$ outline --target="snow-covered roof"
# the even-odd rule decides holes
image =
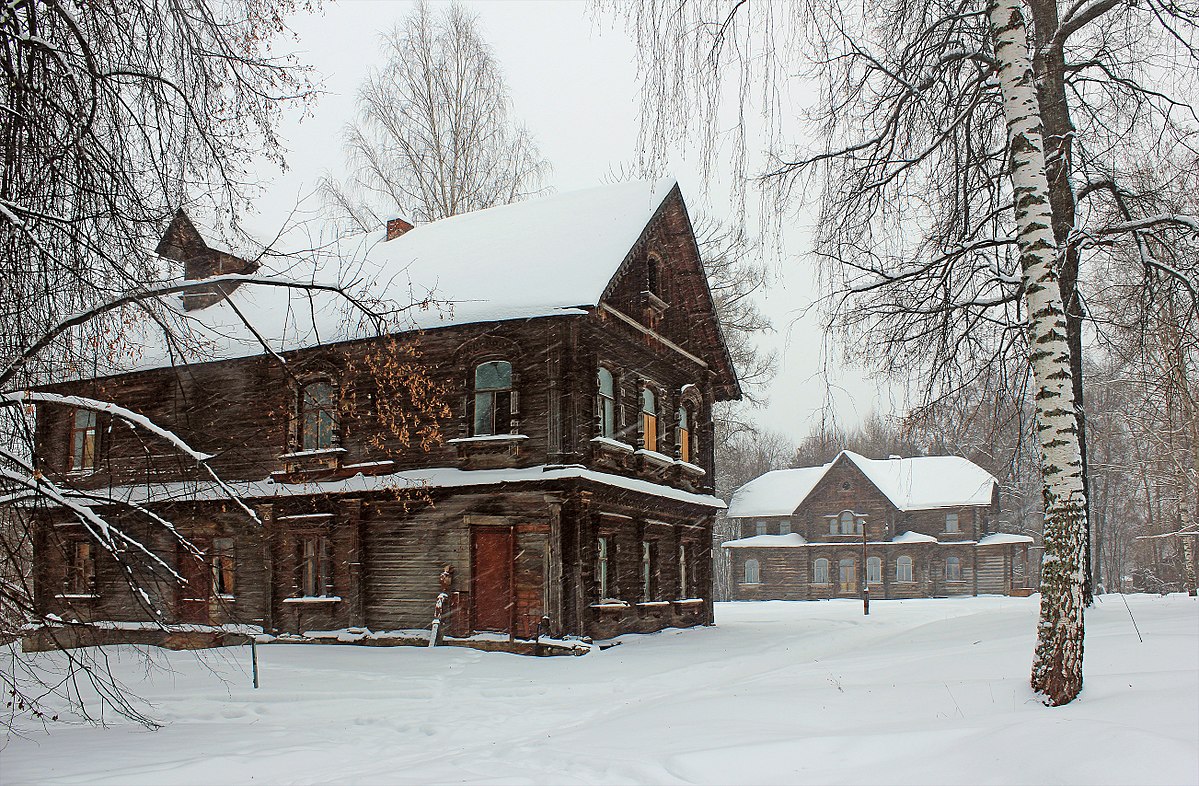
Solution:
[[[343,285],[366,302],[392,308],[431,299],[437,304],[406,311],[390,332],[484,322],[579,314],[597,305],[613,277],[667,196],[677,186],[673,178],[615,184],[510,204],[456,216],[419,226],[388,242],[384,230],[352,240],[322,237],[329,227],[307,227],[283,233],[258,230],[233,233],[203,222],[191,222],[209,248],[255,259],[262,265],[254,276]],[[226,299],[186,313],[180,307],[175,317],[186,328],[194,351],[175,361],[196,362],[263,354],[263,339],[277,352],[365,337],[377,332],[345,298],[334,292],[312,292],[243,282]],[[171,364],[171,354],[158,332],[147,327],[139,360],[114,371],[138,370]],[[243,315],[252,321],[254,332],[244,326]]]
[[[728,516],[746,518],[770,516],[789,516],[807,496],[823,476],[830,465],[819,467],[776,470],[764,474],[744,485],[735,492],[729,504]]]
[[[832,467],[840,461],[850,461],[877,487],[898,510],[907,511],[964,506],[990,506],[997,480],[982,468],[964,458],[953,456],[934,456],[872,460],[846,449],[833,461],[822,466],[770,471],[738,489],[729,504],[728,516],[744,518],[790,515],[798,508]]]
[[[806,545],[807,541],[799,533],[790,533],[781,535],[758,535],[725,542],[721,545],[726,548],[753,547],[797,547]]]
[[[939,541],[935,537],[925,534],[912,531],[906,531],[893,537],[890,542],[897,543],[936,543]]]
[[[256,481],[230,481],[225,485],[244,500],[324,494],[356,494],[374,491],[455,488],[577,479],[666,499],[717,509],[725,507],[724,501],[711,495],[697,494],[647,481],[592,470],[580,465],[539,465],[534,467],[481,470],[465,470],[454,467],[436,467],[367,476],[360,474],[344,479],[296,483],[285,483],[267,479]],[[151,483],[87,490],[87,500],[111,499],[127,503],[143,504],[159,501],[196,501],[225,499],[229,494],[213,481],[178,481],[165,483]]]
[[[976,544],[980,546],[997,545],[1001,545],[1023,543],[1031,543],[1035,540],[1030,536],[1007,533],[994,533],[981,538]]]

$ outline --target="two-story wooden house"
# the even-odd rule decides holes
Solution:
[[[738,523],[740,538],[721,544],[730,551],[733,600],[770,599],[803,600],[861,596],[864,582],[872,598],[901,598],[988,594],[1027,594],[1029,536],[989,532],[992,517],[998,512],[998,481],[969,460],[951,455],[873,460],[844,450],[827,465],[771,471],[740,488],[729,503],[728,516]]]
[[[118,518],[139,543],[188,580],[182,585],[144,559],[130,559],[132,574],[96,544],[79,517],[64,509],[47,511],[35,550],[38,608],[70,620],[251,625],[279,633],[358,628],[380,631],[429,628],[444,566],[451,567],[449,630],[456,635],[492,630],[528,638],[547,617],[549,633],[602,636],[711,622],[711,530],[720,501],[713,496],[712,404],[740,396],[682,196],[673,180],[619,184],[489,209],[417,227],[394,221],[348,274],[374,298],[404,302],[434,294],[454,302],[451,310],[416,310],[402,340],[416,346],[422,370],[449,403],[441,434],[426,450],[401,444],[369,414],[388,396],[363,369],[387,336],[374,336],[337,293],[229,283],[184,298],[177,311],[190,340],[165,344],[147,331],[132,371],[57,384],[50,390],[110,401],[145,415],[207,454],[221,484],[152,438],[85,407],[42,405],[37,417],[39,462],[77,497]],[[233,249],[206,235],[180,212],[156,249],[189,279],[255,271],[304,280],[322,278],[301,256],[274,256],[278,249]],[[173,537],[162,522],[127,505],[135,505],[173,524],[199,552]],[[255,516],[229,498],[228,485]]]

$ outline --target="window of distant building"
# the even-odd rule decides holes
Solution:
[[[333,384],[326,380],[320,380],[303,385],[299,401],[298,436],[297,442],[301,451],[325,450],[334,447],[334,432],[336,421],[336,392]]]
[[[754,559],[748,559],[744,564],[744,584],[760,584],[760,568],[758,560]]]
[[[96,412],[92,410],[76,409],[73,415],[70,437],[70,464],[69,469],[73,471],[90,471],[95,469],[97,464],[97,419]]]
[[[658,429],[657,398],[653,390],[647,386],[643,388],[642,393],[641,418],[642,422],[643,444],[645,450],[658,451]]]
[[[867,583],[877,584],[882,582],[882,563],[880,557],[869,557],[866,562],[867,572]]]
[[[614,377],[610,370],[601,366],[597,372],[597,410],[600,436],[610,438],[616,437],[616,402]]]
[[[829,578],[829,559],[821,558],[814,561],[813,578],[812,583],[819,585],[827,585],[830,583]]]
[[[896,562],[896,581],[900,583],[909,583],[913,582],[913,559],[909,556],[899,556]]]
[[[945,563],[945,577],[946,581],[953,582],[961,581],[962,577],[959,557],[951,556],[946,558]]]

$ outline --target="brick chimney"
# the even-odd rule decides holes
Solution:
[[[391,219],[386,222],[386,242],[399,237],[414,228],[413,224],[402,218],[397,217]]]

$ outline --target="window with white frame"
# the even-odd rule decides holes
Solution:
[[[813,577],[812,584],[825,585],[829,584],[829,560],[825,558],[820,558],[814,561],[813,572]]]
[[[92,410],[76,409],[73,415],[70,437],[71,459],[69,469],[75,471],[86,471],[95,470],[97,463],[97,421],[96,412]]]
[[[946,558],[945,563],[945,577],[946,581],[953,582],[962,581],[962,576],[960,560],[957,556],[951,556]]]
[[[868,557],[866,564],[867,572],[867,583],[881,583],[882,567],[881,558],[877,557]]]
[[[599,598],[602,599],[610,597],[609,566],[609,539],[601,535],[597,540],[597,552],[596,575],[598,594]]]
[[[473,435],[478,436],[485,436],[506,434],[511,432],[513,403],[512,367],[509,361],[498,360],[481,363],[475,368],[474,428]]]
[[[758,560],[754,559],[747,559],[744,564],[744,569],[743,584],[760,584],[760,568]]]
[[[862,534],[862,519],[856,515],[853,511],[845,510],[840,514],[838,519],[839,525],[839,531],[833,534],[848,535],[858,535]]]
[[[616,409],[615,380],[610,370],[602,366],[597,371],[597,412],[599,419],[600,436],[608,438],[616,437]]]
[[[945,533],[956,533],[960,532],[959,525],[959,514],[955,512],[948,512],[945,517]]]
[[[689,413],[686,406],[679,406],[676,417],[676,442],[678,446],[679,455],[679,459],[684,462],[691,463],[691,433]]]
[[[913,561],[911,557],[905,555],[897,558],[896,565],[896,581],[900,583],[909,583],[913,582]]]

